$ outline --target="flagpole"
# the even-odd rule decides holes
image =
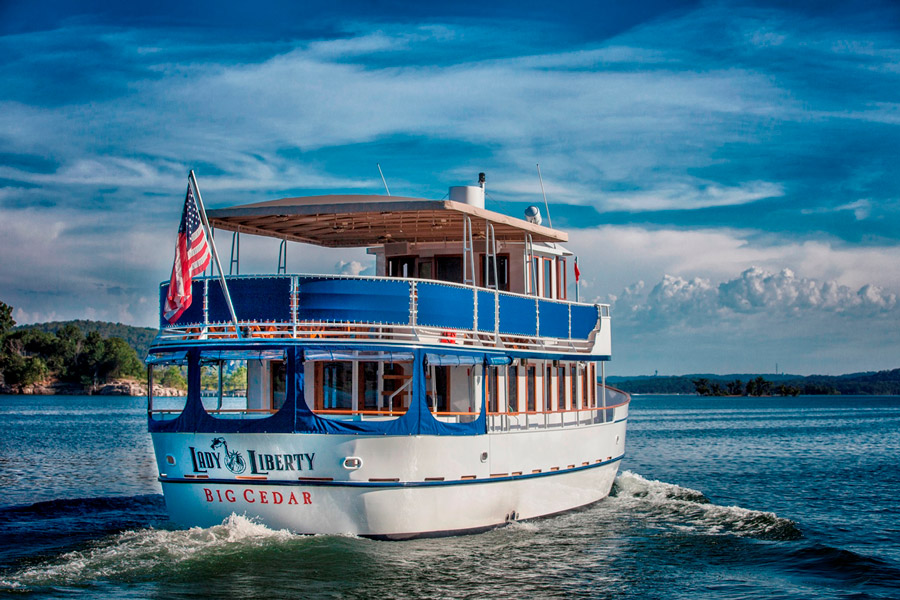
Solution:
[[[575,298],[576,303],[580,301],[579,298],[579,283],[580,278],[576,273],[576,287],[575,291],[576,299]],[[578,270],[578,258],[576,255],[575,260],[575,270]]]
[[[208,242],[210,245],[217,269],[219,273],[220,282],[231,318],[234,325],[236,334],[238,339],[242,338],[240,330],[228,288],[214,240],[211,234],[210,228],[204,206],[194,172],[191,168],[189,175],[189,180],[195,192],[198,206],[202,222],[204,227]]]

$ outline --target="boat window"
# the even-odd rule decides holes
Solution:
[[[498,367],[490,366],[492,367],[487,367],[486,379],[487,391],[487,408],[488,412],[493,413],[499,412],[499,384]]]
[[[558,261],[557,277],[558,287],[557,299],[567,299],[567,279],[566,266],[567,262],[565,257],[559,257]]]
[[[446,412],[448,409],[448,395],[449,367],[429,365],[429,372],[427,376],[427,395],[428,405],[432,412]]]
[[[542,259],[543,265],[543,273],[541,291],[541,295],[546,298],[552,298],[553,296],[552,276],[553,270],[553,259],[545,258]]]
[[[353,362],[315,362],[316,371],[315,402],[315,409],[319,411],[333,409],[352,411],[352,368]]]
[[[417,261],[417,277],[421,279],[434,279],[434,266],[433,259],[429,258],[419,258]]]
[[[569,404],[566,395],[566,366],[559,366],[557,370],[558,406],[560,410],[569,410]]]
[[[582,406],[579,400],[577,390],[578,392],[577,381],[577,367],[575,363],[570,365],[570,376],[571,396],[572,408],[575,409],[579,408]]]
[[[589,370],[588,366],[582,363],[582,390],[583,406],[587,407],[591,406],[589,390]]]
[[[148,372],[148,409],[155,419],[163,420],[176,418],[184,409],[187,397],[187,366],[172,362],[173,363],[150,364]]]
[[[533,364],[526,367],[526,388],[527,412],[536,412],[536,368]]]
[[[304,393],[305,402],[316,412],[328,417],[347,419],[395,417],[406,412],[411,394],[411,363],[385,362],[366,360],[307,360],[305,370],[308,375]]]
[[[388,271],[387,275],[390,277],[398,277],[407,278],[415,276],[415,272],[416,258],[412,256],[397,256],[388,258]]]
[[[462,257],[458,256],[435,256],[435,279],[442,281],[461,283],[463,282],[462,261]]]
[[[546,367],[545,381],[543,386],[545,394],[544,395],[544,407],[545,411],[551,412],[555,410],[553,399],[552,371],[553,369],[551,364],[547,364]]]
[[[497,265],[497,274],[498,284],[497,288],[501,291],[509,291],[509,255],[497,255],[496,259]],[[488,288],[493,286],[494,271],[493,264],[495,258],[482,253],[481,258],[481,268],[480,279],[482,287]]]
[[[518,366],[509,366],[507,369],[507,383],[508,387],[507,402],[507,412],[512,413],[519,413],[518,384]]]
[[[410,402],[411,392],[412,364],[390,363],[384,365],[384,388],[381,408],[392,414],[404,413]]]
[[[378,363],[371,361],[362,361],[358,363],[359,373],[359,379],[363,388],[362,392],[363,406],[365,410],[377,410],[378,406]]]

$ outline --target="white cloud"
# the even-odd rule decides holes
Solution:
[[[763,199],[782,196],[784,192],[782,185],[760,181],[744,183],[739,186],[728,187],[696,181],[691,181],[679,184],[655,187],[637,192],[603,195],[602,202],[605,208],[618,210],[633,211],[695,209],[738,205],[751,203]]]
[[[732,313],[746,314],[767,312],[803,318],[812,311],[864,317],[871,314],[891,312],[897,308],[897,295],[869,283],[856,291],[832,281],[821,282],[797,276],[788,268],[774,274],[752,266],[737,277],[717,284],[705,278],[696,277],[689,280],[676,276],[666,275],[645,295],[639,294],[644,287],[643,282],[627,288],[615,302],[616,315],[640,321],[642,326],[651,329],[671,324],[682,323],[714,329]]]

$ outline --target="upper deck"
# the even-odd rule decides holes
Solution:
[[[217,277],[196,278],[192,285],[193,303],[174,324],[160,318],[160,333],[153,348],[190,344],[284,341],[313,345],[338,342],[356,345],[409,345],[491,349],[507,352],[591,355],[596,360],[611,356],[609,306],[568,301],[570,253],[558,243],[568,241],[568,234],[540,225],[540,221],[519,219],[484,209],[484,188],[469,186],[450,189],[450,200],[427,200],[389,196],[333,195],[283,199],[208,211],[210,227],[244,233],[335,248],[364,247],[376,257],[375,277],[287,274],[226,277],[239,335]],[[161,307],[165,302],[166,282],[160,288]]]
[[[438,281],[382,277],[357,277],[326,275],[268,275],[226,277],[244,343],[292,340],[313,345],[337,342],[370,345],[417,345],[512,351],[539,351],[563,354],[592,354],[597,358],[610,356],[610,325],[609,306],[568,302]],[[218,278],[198,278],[192,284],[193,303],[173,325],[161,317],[156,346],[240,341],[235,333]],[[167,283],[160,286],[160,302],[164,302]]]

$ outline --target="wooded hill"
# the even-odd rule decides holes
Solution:
[[[141,379],[144,375],[143,361],[155,330],[101,322],[79,321],[48,323],[32,326],[17,327],[12,315],[12,307],[0,301],[0,388],[5,393],[23,393],[33,386],[62,384],[79,387],[90,393],[102,385],[117,379]],[[141,347],[140,358],[134,346]]]
[[[17,326],[13,330],[31,329],[56,335],[61,329],[72,324],[85,334],[96,331],[102,339],[118,338],[122,339],[135,350],[139,358],[143,361],[146,357],[150,346],[158,331],[157,329],[142,327],[137,327],[116,323],[86,320],[73,320],[69,321],[59,321]]]
[[[742,374],[719,375],[715,374],[698,374],[675,376],[607,377],[607,383],[630,393],[641,394],[685,394],[722,395],[747,395],[747,383],[761,380],[770,386],[765,390],[774,395],[825,395],[830,394],[853,395],[900,395],[900,369],[855,373],[837,376],[812,375],[806,376],[783,374],[776,375]],[[751,385],[751,390],[758,389]]]

